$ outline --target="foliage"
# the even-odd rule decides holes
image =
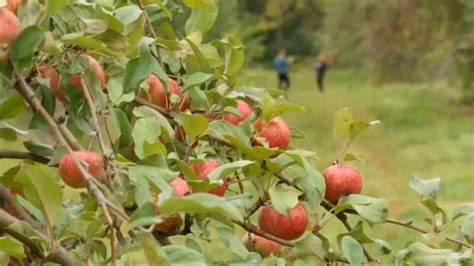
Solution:
[[[12,46],[9,60],[1,61],[0,138],[10,141],[22,134],[31,140],[24,145],[27,152],[1,152],[3,157],[24,158],[0,177],[0,197],[4,205],[0,212],[0,256],[14,263],[41,263],[49,261],[61,264],[111,264],[132,262],[137,255],[153,265],[224,263],[257,264],[264,262],[345,262],[356,264],[380,259],[400,263],[469,263],[474,221],[472,204],[462,204],[450,218],[437,202],[439,179],[425,180],[413,178],[411,185],[420,195],[421,203],[433,214],[427,218],[431,229],[421,229],[410,223],[388,219],[388,201],[363,195],[347,195],[334,206],[324,200],[325,181],[313,165],[314,152],[294,148],[281,150],[258,142],[258,129],[261,123],[289,111],[302,111],[301,107],[287,102],[270,90],[238,87],[236,81],[244,60],[243,43],[233,35],[205,42],[202,35],[211,28],[217,17],[218,9],[214,0],[184,0],[180,2],[167,1],[78,3],[67,5],[60,1],[46,1],[46,5],[32,1],[22,4],[18,10],[23,30]],[[249,218],[264,204],[274,202],[276,210],[286,213],[299,201],[304,202],[305,208],[316,216],[301,238],[289,241],[277,238],[259,230]],[[61,157],[82,149],[92,150],[102,155],[104,162],[103,176],[91,176],[87,165],[76,162],[89,186],[87,190],[73,190],[78,197],[70,195],[59,177],[57,167]],[[408,243],[406,249],[394,253],[387,242],[366,235],[362,225],[376,226],[382,223],[398,224],[426,234],[435,232],[443,241],[439,244]],[[344,156],[353,139],[364,129],[376,123],[355,120],[349,109],[342,109],[334,115],[334,131],[339,147],[337,161],[352,160],[354,156]],[[239,227],[284,245],[289,250],[279,257],[261,258],[259,254],[247,251],[238,237]],[[244,99],[253,105],[253,114],[236,126],[221,119],[223,113],[236,113],[233,107],[237,98]],[[207,241],[224,244],[231,255],[224,261],[214,261],[200,246]],[[202,180],[190,165],[212,157],[222,163]],[[158,76],[169,98],[164,106],[154,102],[152,84],[146,80],[151,75]],[[349,231],[341,233],[335,241],[329,241],[320,231],[326,224],[340,220]],[[172,23],[175,13],[187,9],[189,16],[182,31],[177,31]],[[173,183],[177,176],[184,178],[193,191],[179,197]],[[56,89],[51,77],[42,76],[38,69],[46,65],[53,67],[60,75]],[[104,89],[96,69],[84,55],[93,56],[104,70],[108,81]],[[461,222],[456,237],[442,236],[442,230],[456,219]],[[223,198],[206,192],[225,183],[231,184]],[[380,246],[383,252],[375,257],[366,251],[366,245]],[[177,218],[184,222],[171,230],[158,229]],[[25,116],[29,119],[28,129],[14,127]],[[37,131],[53,135],[40,141],[34,137]],[[179,93],[174,92],[170,78],[182,85]],[[347,215],[354,216],[359,223],[353,227],[347,220]],[[65,93],[65,100],[58,98],[58,90]],[[187,96],[191,106],[182,108]]]

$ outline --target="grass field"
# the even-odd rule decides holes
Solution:
[[[381,86],[371,85],[353,71],[329,71],[326,81],[326,90],[323,94],[317,91],[312,71],[296,71],[291,72],[292,85],[288,93],[289,100],[305,107],[306,113],[295,113],[284,115],[290,125],[299,128],[307,135],[307,139],[295,139],[293,146],[316,151],[320,160],[316,163],[320,172],[334,160],[334,145],[332,135],[332,113],[342,107],[349,106],[356,119],[381,120],[381,124],[371,128],[362,133],[354,143],[350,151],[365,158],[367,162],[356,164],[364,178],[363,193],[376,197],[383,197],[388,199],[390,203],[389,216],[404,219],[425,217],[429,213],[420,205],[416,194],[408,185],[409,178],[414,175],[423,178],[442,177],[439,202],[451,212],[452,208],[461,202],[474,201],[472,190],[474,177],[474,106],[461,105],[457,103],[457,90],[444,83],[429,84],[425,83],[414,84],[398,83]],[[248,74],[246,84],[264,87],[276,87],[276,75],[266,70],[257,70]],[[403,236],[411,238],[414,233],[388,225],[380,228],[386,238]]]

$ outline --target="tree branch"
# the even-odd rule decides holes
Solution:
[[[41,224],[40,224],[31,218],[31,217],[25,209],[21,206],[17,204],[13,204],[13,197],[9,190],[1,183],[0,184],[0,199],[3,200],[4,204],[9,204],[13,209],[18,218],[27,222],[32,226],[38,230],[43,231]]]
[[[417,231],[424,234],[429,233],[429,231],[412,224],[412,222],[410,222],[400,221],[395,219],[387,218],[386,221],[386,223],[398,225]],[[451,237],[445,236],[444,238],[448,241],[465,247],[470,249],[471,247],[472,249],[472,245],[469,244],[453,238]]]
[[[48,158],[44,157],[28,152],[15,151],[3,150],[5,151],[0,151],[0,159],[27,159],[40,163],[44,164],[48,164],[50,160]]]
[[[141,97],[136,96],[134,100],[136,103],[147,106],[159,112],[163,115],[168,118],[173,118],[176,114],[173,112],[169,111],[162,107],[152,103]]]
[[[9,225],[20,222],[19,220],[12,216],[2,209],[0,209],[0,230],[10,235],[16,239],[21,242],[26,246],[34,253],[39,257],[52,262],[58,263],[62,265],[80,265],[80,263],[76,260],[69,254],[67,250],[57,243],[54,243],[54,250],[49,251],[48,255],[44,256],[44,254],[41,246],[36,243],[33,239],[40,239],[47,240],[46,236],[40,232],[34,229],[33,230],[34,235],[25,235],[21,232],[17,231]]]
[[[265,232],[260,229],[256,226],[250,223],[246,222],[242,222],[235,219],[231,219],[232,222],[238,225],[247,231],[259,236],[260,236],[273,241],[282,245],[292,247],[294,246],[294,242],[281,239]]]
[[[259,197],[257,201],[248,209],[247,209],[245,218],[243,219],[245,220],[249,219],[255,212],[269,200],[269,197],[267,193],[264,193],[263,197]]]

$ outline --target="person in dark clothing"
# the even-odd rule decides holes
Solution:
[[[328,63],[327,56],[324,54],[320,54],[318,58],[317,59],[315,66],[316,76],[317,83],[319,91],[323,92],[324,90],[324,76],[326,72],[328,67]]]
[[[288,61],[286,50],[282,49],[281,49],[278,54],[275,58],[273,63],[276,70],[278,74],[278,81],[279,79],[278,86],[278,88],[287,90],[290,86],[290,82],[288,74],[289,66],[289,59]]]

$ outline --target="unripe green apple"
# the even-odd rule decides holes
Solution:
[[[327,168],[323,173],[325,178],[326,188],[325,198],[330,202],[336,204],[339,200],[340,197],[351,194],[357,194],[361,192],[362,186],[362,178],[358,171],[354,167],[347,165],[334,165]]]
[[[78,166],[74,161],[70,154],[65,154],[62,158],[59,164],[59,172],[62,179],[68,186],[75,188],[83,188],[87,187],[87,183]],[[73,153],[77,159],[83,162],[87,165],[86,169],[94,178],[98,178],[102,176],[104,169],[104,164],[103,157],[101,154],[90,151],[76,151]]]
[[[303,235],[306,230],[308,223],[308,214],[304,206],[299,202],[295,207],[293,207],[289,215],[284,215],[280,213],[275,209],[271,206],[264,206],[259,216],[259,225],[260,229],[270,234],[282,239],[289,240],[293,240],[298,238]]]

